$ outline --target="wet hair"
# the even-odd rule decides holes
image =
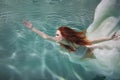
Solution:
[[[86,45],[91,45],[91,43],[86,37],[85,32],[81,32],[83,31],[79,32],[66,26],[62,26],[57,29],[61,32],[61,34],[65,40],[74,44],[85,46]],[[71,52],[72,51],[76,51],[74,48],[74,47],[61,43],[59,44],[66,49]]]

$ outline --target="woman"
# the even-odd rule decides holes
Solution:
[[[92,45],[100,42],[108,41],[114,39],[116,39],[118,37],[115,32],[113,35],[114,36],[102,38],[96,40],[90,41],[88,40],[85,34],[85,32],[79,32],[72,29],[68,27],[64,26],[62,26],[59,28],[58,29],[56,32],[56,36],[54,37],[52,37],[38,30],[34,27],[31,25],[33,24],[24,20],[23,22],[26,27],[30,29],[34,32],[36,33],[45,39],[46,39],[59,43],[60,45],[61,46],[66,49],[70,52],[74,52],[76,51],[78,47],[83,46],[87,47],[89,49],[85,56],[86,57],[90,57],[94,55],[91,54],[91,50],[93,50],[95,48],[101,48],[101,46],[96,45]]]

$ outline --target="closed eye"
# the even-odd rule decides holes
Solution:
[[[56,36],[59,36],[59,34],[56,34]]]

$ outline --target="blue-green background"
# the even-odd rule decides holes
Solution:
[[[50,35],[50,36],[54,36],[56,31],[59,26],[65,25],[82,30],[86,29],[93,21],[94,13],[95,13],[95,9],[100,2],[100,0],[0,0],[0,80],[103,80],[106,78],[102,75],[98,75],[91,71],[86,71],[82,65],[78,64],[70,61],[67,55],[63,54],[60,52],[61,48],[56,44],[43,39],[38,35],[34,33],[28,29],[23,25],[22,20],[26,20],[32,22],[35,27],[40,30]]]

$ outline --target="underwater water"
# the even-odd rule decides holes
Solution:
[[[96,59],[89,59],[81,60],[80,61],[79,56],[75,56],[71,55],[61,52],[61,49],[58,44],[42,39],[38,34],[34,33],[28,29],[23,25],[22,20],[26,20],[32,22],[35,27],[40,30],[50,35],[50,36],[54,36],[56,31],[59,26],[66,25],[72,27],[70,28],[75,28],[79,30],[83,30],[87,29],[87,35],[90,40],[95,39],[102,36],[108,36],[113,34],[113,32],[118,31],[120,28],[120,1],[118,0],[0,0],[0,80],[120,80],[120,41],[110,41],[100,44],[101,45],[106,44],[109,48],[110,49],[105,49],[103,45],[103,49],[97,49],[93,50],[93,52],[96,57]],[[83,50],[81,50],[80,53],[83,53]]]

